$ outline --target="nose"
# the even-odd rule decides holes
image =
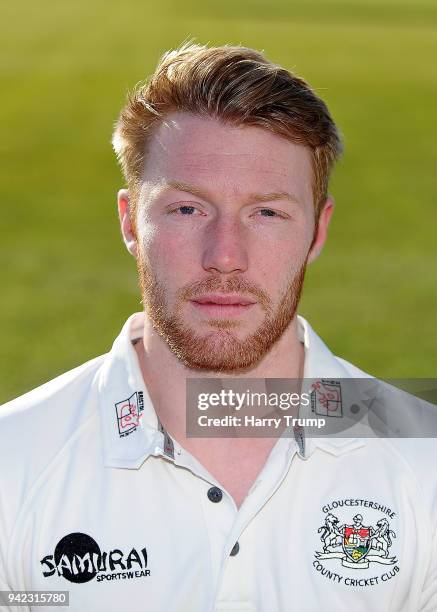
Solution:
[[[240,220],[232,215],[221,215],[216,218],[208,227],[205,233],[202,266],[206,271],[225,274],[246,272],[248,264],[248,259],[245,241],[245,229],[242,225]]]

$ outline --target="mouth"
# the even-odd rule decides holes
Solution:
[[[239,315],[248,312],[256,303],[254,300],[238,294],[231,295],[207,294],[191,300],[191,302],[196,309],[205,314],[212,317],[226,317]]]

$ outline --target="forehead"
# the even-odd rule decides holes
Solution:
[[[252,126],[232,126],[212,118],[196,116],[184,113],[174,113],[166,118],[155,131],[149,142],[143,175],[143,181],[151,184],[169,181],[181,181],[211,188],[217,187],[234,192],[255,191],[276,191],[289,189],[303,199],[312,201],[312,166],[310,150],[304,146],[293,143],[267,130]]]

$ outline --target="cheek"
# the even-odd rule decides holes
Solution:
[[[286,290],[289,284],[304,264],[311,243],[312,235],[302,235],[298,238],[296,235],[293,239],[288,239],[275,244],[271,244],[269,249],[263,249],[257,252],[256,256],[253,260],[254,264],[252,267],[254,281],[275,300]]]
[[[312,240],[312,234],[308,233],[296,233],[281,240],[272,241],[268,245],[257,243],[252,250],[254,265],[264,277],[274,282],[282,276],[287,276],[295,270],[299,270],[307,256]]]
[[[138,243],[142,256],[148,260],[150,253],[154,250],[154,246],[157,241],[159,231],[156,225],[152,223],[143,221],[141,223],[137,221],[137,239]]]
[[[164,230],[150,224],[142,228],[141,239],[141,248],[143,255],[150,266],[157,274],[161,279],[164,278],[169,280],[187,277],[197,269],[195,265],[196,259],[195,253],[196,251],[194,243],[190,240],[181,232]]]

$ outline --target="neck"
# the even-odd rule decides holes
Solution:
[[[185,367],[174,355],[146,318],[143,341],[135,344],[143,377],[158,418],[167,431],[185,450],[189,452],[203,465],[222,487],[230,493],[237,507],[241,505],[251,486],[264,465],[268,456],[276,442],[276,438],[186,438],[186,379],[191,378],[232,378],[234,385],[242,378],[303,378],[304,348],[298,337],[296,317],[281,338],[257,366],[242,375],[234,376],[194,371]],[[257,392],[265,391],[264,381],[260,380],[257,384]]]

